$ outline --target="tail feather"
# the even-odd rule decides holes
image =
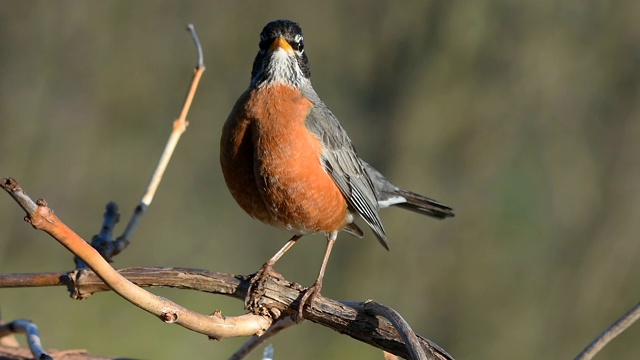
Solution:
[[[379,208],[385,208],[391,206],[396,206],[422,214],[441,219],[455,216],[453,209],[437,201],[401,188],[393,184],[374,168],[363,160],[360,159],[363,168],[369,177],[376,192]]]
[[[397,195],[402,197],[406,201],[393,204],[402,208],[430,216],[435,218],[442,219],[455,216],[453,209],[437,201],[412,192],[410,191],[398,188],[395,192]]]

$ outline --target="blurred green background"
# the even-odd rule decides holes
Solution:
[[[193,43],[184,29],[187,23],[195,24],[204,46],[206,70],[189,116],[191,124],[178,147],[158,193],[130,247],[116,259],[115,266],[181,266],[250,275],[288,239],[289,234],[252,220],[235,204],[224,185],[217,159],[220,129],[236,98],[247,86],[260,30],[270,20],[289,17],[302,23],[315,89],[345,126],[361,155],[398,184],[435,198],[457,209],[457,218],[440,222],[398,209],[382,211],[392,251],[383,251],[370,232],[363,240],[341,235],[329,265],[322,294],[335,299],[355,300],[376,299],[398,310],[418,333],[437,342],[458,359],[507,359],[572,358],[596,335],[640,299],[640,165],[640,97],[640,1],[473,1],[371,1],[277,2],[271,1],[3,2],[0,8],[0,175],[15,177],[32,197],[45,197],[60,217],[86,239],[99,231],[105,204],[111,200],[120,204],[124,223],[140,199],[182,103],[195,61]],[[39,324],[46,347],[85,348],[97,354],[155,359],[227,358],[245,339],[214,342],[179,327],[164,324],[109,292],[81,302],[68,300],[65,288],[0,289],[0,303],[3,319],[28,318]],[[46,235],[32,230],[9,196],[0,198],[0,273],[63,271],[73,268],[70,254]],[[307,321],[271,339],[277,359],[382,359],[380,351]],[[305,237],[276,266],[289,280],[309,285],[316,277],[325,244],[321,236]],[[153,290],[204,314],[220,308],[226,315],[243,314],[240,301],[187,291]],[[598,359],[638,359],[640,328],[637,324],[602,351]]]

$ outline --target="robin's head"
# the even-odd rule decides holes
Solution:
[[[298,88],[309,81],[310,71],[307,58],[304,49],[302,30],[296,22],[288,20],[277,20],[269,23],[265,26],[260,35],[259,51],[254,61],[251,77],[251,86],[266,86],[276,84],[286,84]]]

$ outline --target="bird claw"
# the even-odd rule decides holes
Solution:
[[[269,263],[265,263],[260,270],[259,270],[252,276],[245,300],[245,308],[252,311],[257,314],[265,315],[269,312],[260,305],[260,298],[264,295],[265,285],[269,278],[277,278],[282,280],[283,276],[273,268],[273,265]]]
[[[322,285],[316,281],[313,285],[305,290],[299,302],[297,315],[296,320],[298,323],[304,320],[303,314],[305,305],[311,305],[316,296],[320,294],[320,292]]]

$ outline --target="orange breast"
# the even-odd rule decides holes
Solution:
[[[221,144],[221,164],[227,185],[239,205],[252,216],[266,223],[303,233],[340,231],[346,224],[348,215],[346,200],[331,178],[323,169],[320,158],[322,147],[320,140],[306,128],[304,122],[309,110],[313,105],[297,91],[285,86],[274,86],[258,90],[249,90],[238,100],[224,126]]]

